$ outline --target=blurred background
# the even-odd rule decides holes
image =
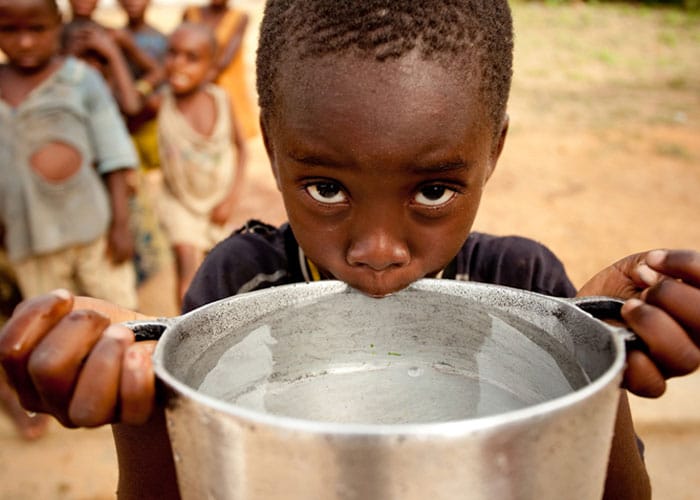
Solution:
[[[700,249],[700,85],[700,0],[682,0],[659,2],[548,1],[511,1],[515,24],[515,69],[509,112],[511,125],[503,156],[488,188],[474,229],[499,234],[520,234],[547,244],[563,261],[576,285],[582,285],[589,276],[626,254],[661,247]],[[0,499],[114,499],[117,471],[110,429],[65,430],[54,423],[42,439],[28,443],[17,437],[8,420],[0,414]],[[700,483],[697,468],[700,458],[700,373],[670,382],[667,394],[658,400],[632,399],[636,429],[646,445],[646,458],[656,500],[696,499]],[[259,137],[251,139],[252,158],[241,204],[233,222],[238,225],[253,217],[275,224],[286,220]],[[155,315],[175,315],[173,266],[168,261],[161,272],[140,286],[139,295],[143,312]],[[230,2],[250,15],[245,56],[249,66],[248,87],[254,92],[255,43],[264,0],[241,0]],[[148,13],[149,22],[169,33],[182,17],[183,1],[154,1]],[[101,0],[97,20],[111,26],[122,26],[126,20],[111,1]]]

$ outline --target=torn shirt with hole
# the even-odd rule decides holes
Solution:
[[[6,228],[5,243],[9,258],[15,261],[93,241],[108,230],[111,217],[109,196],[101,175],[123,168],[134,168],[138,164],[135,150],[114,100],[102,78],[96,71],[74,58],[68,58],[57,71],[33,90],[18,106],[13,108],[0,98],[0,221]]]

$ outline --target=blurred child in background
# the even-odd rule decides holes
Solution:
[[[81,19],[90,19],[91,24],[66,25],[63,36],[64,51],[82,59],[98,69],[109,85],[125,120],[139,158],[139,169],[128,179],[134,195],[129,199],[131,228],[135,238],[134,261],[139,285],[157,272],[161,265],[167,258],[167,244],[158,223],[148,185],[143,172],[159,168],[156,126],[156,113],[153,106],[144,105],[163,80],[162,60],[165,54],[167,39],[164,35],[145,22],[145,12],[149,2],[141,0],[134,1],[128,0],[120,3],[127,16],[127,26],[122,29],[109,29],[91,20],[97,3],[75,6],[82,15]]]
[[[168,45],[167,36],[145,21],[146,12],[150,4],[150,0],[120,0],[119,4],[127,17],[127,25],[121,29],[113,30],[113,36],[127,56],[127,60],[134,83],[135,88],[143,100],[147,100],[164,81],[163,65]],[[134,138],[141,158],[142,167],[146,169],[158,168],[159,164],[155,126],[155,111],[152,106],[142,106],[138,113],[127,115],[127,122],[130,132]]]
[[[59,55],[62,20],[55,0],[0,0],[0,48],[8,59],[0,68],[0,223],[4,237],[0,245],[5,248],[23,296],[29,298],[59,287],[137,307],[134,270],[131,262],[133,242],[128,226],[126,173],[136,165],[136,156],[114,101],[100,76],[81,61]],[[25,436],[26,422],[14,412],[10,412],[16,425]],[[5,405],[11,407],[14,398],[4,388],[0,392]]]
[[[244,40],[248,23],[248,17],[246,13],[230,6],[230,0],[211,0],[207,6],[191,6],[184,10],[183,20],[198,23],[202,23],[214,32],[220,49],[215,64],[214,78],[216,83],[225,89],[229,95],[237,122],[240,124],[243,136],[247,139],[257,135],[259,131],[257,113],[251,101],[246,83],[246,77],[247,71],[244,59]]]
[[[131,203],[132,227],[135,237],[135,261],[138,281],[141,285],[158,272],[169,256],[168,244],[159,223],[155,209],[155,199],[158,195],[158,191],[160,160],[157,136],[157,103],[148,103],[152,99],[157,99],[154,93],[164,82],[163,66],[168,42],[166,35],[147,22],[146,15],[151,2],[147,0],[119,0],[119,5],[128,18],[124,28],[113,31],[114,37],[126,53],[144,54],[148,58],[138,57],[126,58],[130,69],[134,87],[141,102],[139,111],[125,116],[127,125],[139,157],[140,162],[135,181],[136,191]],[[137,50],[127,50],[132,44]]]
[[[64,30],[70,31],[75,28],[89,26],[102,26],[92,18],[98,4],[98,0],[68,0],[71,14],[70,19],[64,26]]]
[[[163,91],[158,118],[159,143],[164,184],[160,207],[161,220],[175,255],[177,271],[177,297],[179,305],[206,251],[226,236],[226,225],[235,206],[246,166],[246,150],[245,143],[232,113],[228,97],[224,90],[210,82],[217,55],[216,41],[206,27],[185,22],[170,36],[168,54],[166,58],[167,87]]]

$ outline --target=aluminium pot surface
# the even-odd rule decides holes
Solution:
[[[403,291],[382,299],[371,299],[336,281],[281,286],[226,299],[181,316],[141,326],[164,329],[154,356],[156,374],[169,390],[167,417],[181,492],[184,498],[270,499],[601,498],[625,355],[623,336],[570,301],[498,286],[438,280],[421,280]]]

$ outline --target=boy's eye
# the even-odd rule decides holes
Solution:
[[[312,184],[307,185],[305,189],[310,196],[316,201],[327,204],[333,204],[342,203],[347,200],[346,196],[341,187],[337,183],[329,182],[317,182]]]
[[[456,192],[448,187],[441,185],[432,185],[423,187],[415,194],[414,201],[418,204],[431,207],[443,205],[449,201],[455,196]]]

